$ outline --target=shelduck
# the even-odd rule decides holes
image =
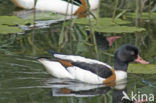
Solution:
[[[50,11],[63,14],[74,15],[83,15],[83,13],[85,13],[87,8],[87,4],[86,4],[85,0],[37,0],[36,7],[35,5],[36,10],[45,11]],[[34,1],[36,0],[11,0],[11,2],[13,2],[17,7],[25,9],[33,9],[34,7]],[[100,0],[88,0],[89,5],[90,9],[91,10],[96,9],[98,7],[99,1]]]
[[[119,82],[127,78],[127,72],[128,64],[133,61],[144,64],[148,64],[148,62],[144,60],[140,57],[138,53],[138,49],[136,47],[129,44],[125,44],[116,50],[114,54],[114,70],[112,67],[105,63],[92,59],[86,58],[81,56],[73,55],[66,55],[50,52],[56,59],[56,60],[49,59],[45,58],[38,58],[38,61],[42,64],[44,65],[48,72],[49,73],[55,77],[60,78],[66,78],[79,80],[79,81],[88,83],[93,84],[109,84]]]

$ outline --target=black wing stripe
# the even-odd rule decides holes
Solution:
[[[72,65],[75,66],[79,67],[85,70],[87,70],[98,75],[99,76],[103,78],[106,78],[112,75],[112,71],[110,70],[111,69],[106,66],[99,64],[94,64],[96,63],[92,64],[91,64],[83,62],[72,62]]]
[[[77,5],[81,4],[81,1],[79,0],[64,0],[62,1],[66,1],[73,4]]]

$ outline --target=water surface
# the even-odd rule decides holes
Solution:
[[[0,103],[46,103],[94,103],[119,103],[121,94],[124,90],[130,96],[132,91],[136,93],[139,91],[147,95],[152,94],[156,95],[156,75],[144,74],[128,74],[127,84],[124,85],[127,87],[121,90],[117,90],[113,88],[108,87],[104,87],[100,85],[91,85],[73,81],[71,80],[58,79],[54,78],[46,72],[45,68],[37,61],[36,62],[36,57],[43,56],[49,57],[52,56],[45,51],[51,49],[55,51],[60,51],[66,54],[76,54],[84,56],[90,58],[98,59],[111,65],[113,65],[113,53],[116,48],[123,44],[129,43],[135,45],[139,48],[141,56],[152,64],[156,64],[156,34],[156,23],[149,19],[148,22],[144,21],[141,26],[142,27],[146,28],[146,32],[130,34],[119,34],[122,38],[117,40],[111,47],[109,47],[105,37],[107,35],[115,35],[113,34],[102,34],[103,41],[100,38],[98,45],[98,54],[95,53],[94,47],[82,44],[82,41],[75,40],[74,41],[70,35],[68,42],[64,43],[62,50],[58,46],[58,41],[59,35],[61,30],[62,22],[51,24],[49,28],[40,28],[32,30],[26,31],[22,34],[18,34],[8,35],[4,36],[0,35],[0,40],[1,44],[0,49]],[[4,1],[0,0],[1,4],[0,9],[0,15],[13,15],[13,11],[18,11],[8,0]],[[100,13],[103,11],[103,14],[100,14],[102,16],[110,16],[110,12],[100,8]],[[9,9],[4,9],[9,6]]]

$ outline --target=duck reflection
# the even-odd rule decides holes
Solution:
[[[112,86],[111,84],[107,85],[97,85],[87,84],[80,82],[74,80],[74,81],[67,79],[60,79],[52,78],[48,80],[47,80],[45,84],[49,87],[53,88],[52,89],[51,93],[53,97],[54,96],[66,96],[83,97],[90,97],[102,95],[105,95],[108,91],[113,90],[112,98],[113,103],[134,103],[132,102],[131,101],[126,99],[127,98],[123,98],[124,94],[122,93],[126,91],[126,88],[127,80],[125,79],[117,83],[112,83]]]

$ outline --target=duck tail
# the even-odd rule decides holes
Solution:
[[[48,59],[47,60],[52,58],[48,57],[35,57],[36,60],[44,59]]]

